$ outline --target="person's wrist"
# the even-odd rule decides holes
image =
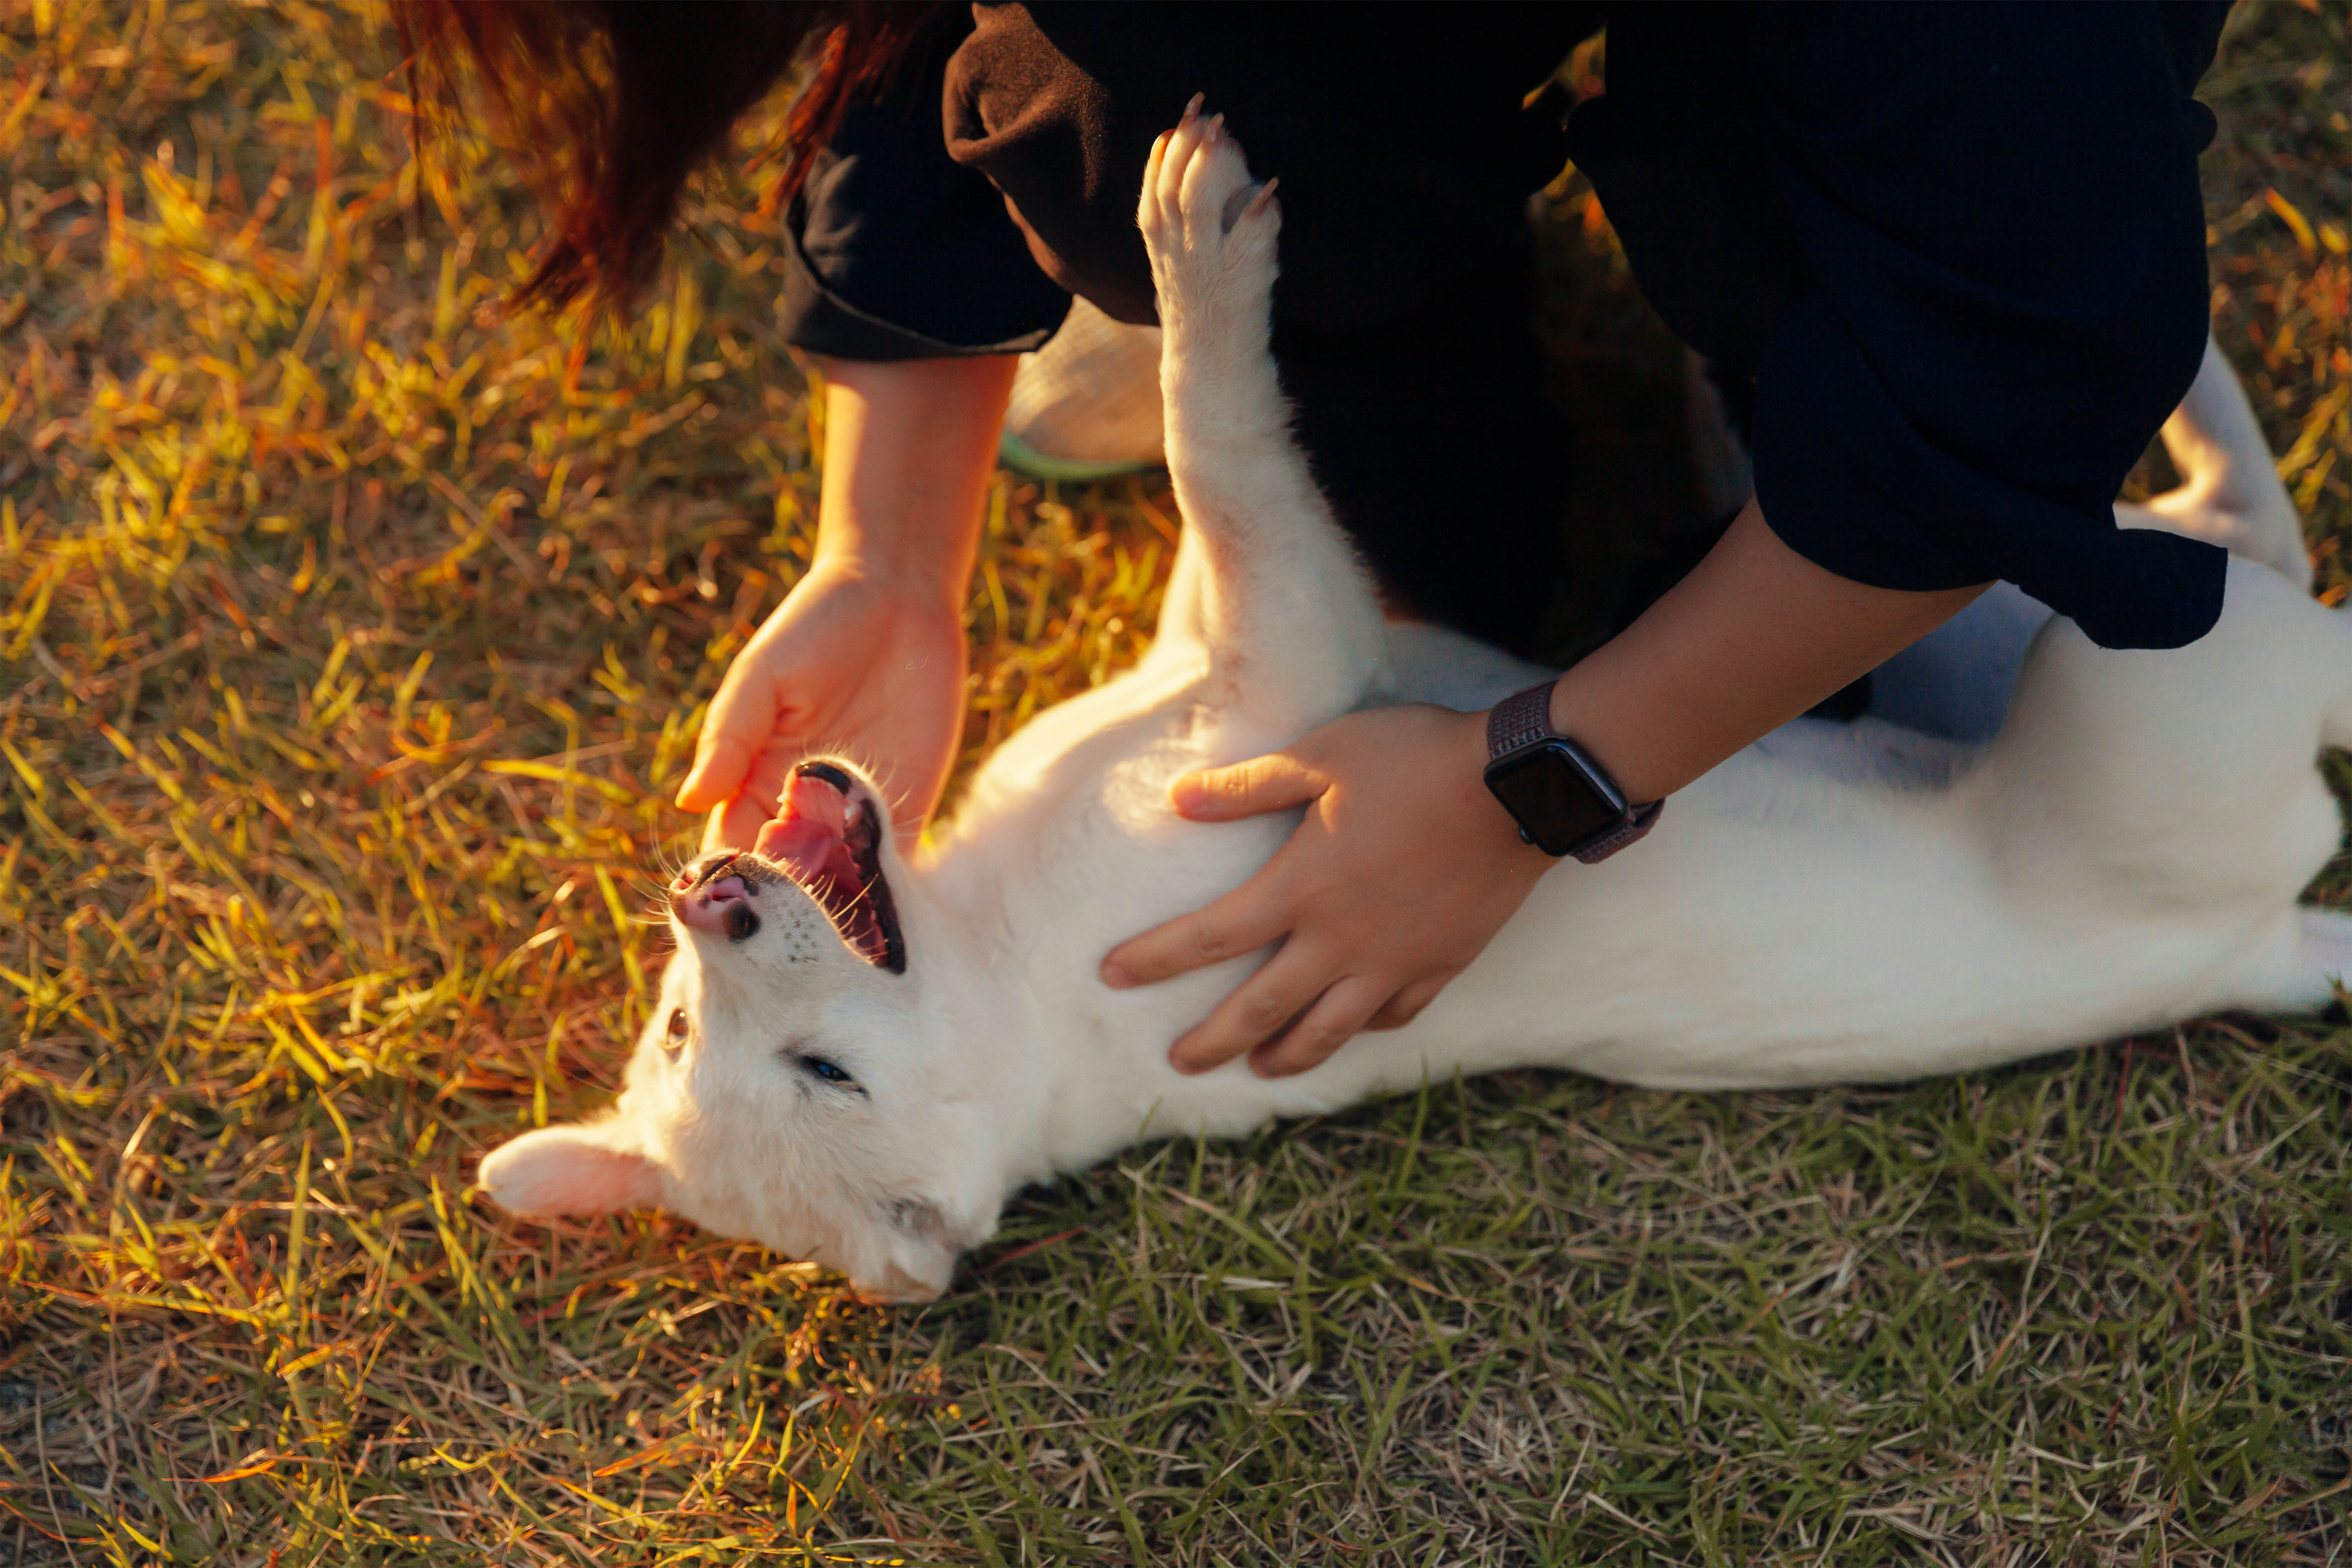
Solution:
[[[827,549],[821,545],[809,569],[808,579],[865,593],[891,615],[914,621],[951,623],[961,630],[966,585],[963,578],[952,579],[930,562],[893,562],[878,559],[853,548]]]
[[[1479,833],[1514,863],[1522,864],[1530,875],[1538,875],[1551,863],[1551,858],[1526,840],[1517,822],[1485,782],[1485,775],[1489,758],[1487,732],[1491,710],[1450,714],[1449,753],[1461,760],[1446,768],[1446,776],[1465,784],[1458,803],[1467,820],[1476,823]]]
[[[1554,686],[1549,707],[1549,722],[1553,732],[1574,741],[1616,784],[1629,803],[1640,806],[1664,798],[1686,780],[1669,777],[1646,742],[1658,727],[1628,723],[1620,705],[1610,700],[1612,694],[1593,689],[1590,683],[1574,679],[1573,670]]]

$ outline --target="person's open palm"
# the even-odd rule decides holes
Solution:
[[[816,751],[844,756],[873,771],[892,804],[896,831],[910,844],[940,792],[960,735],[968,652],[954,610],[928,597],[877,583],[850,567],[819,561],[733,660],[700,731],[695,764],[677,800],[681,808],[712,812],[704,835],[704,848],[746,848],[772,812],[793,764]]]

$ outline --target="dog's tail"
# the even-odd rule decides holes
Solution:
[[[2140,505],[2118,502],[2115,509],[2120,527],[2159,528],[2224,546],[2231,553],[2272,568],[2307,591],[2313,576],[2299,516],[2278,476],[2275,463],[2240,382],[2210,335],[2202,362],[2187,397],[2162,429],[2162,440],[2183,480],[2179,486]]]

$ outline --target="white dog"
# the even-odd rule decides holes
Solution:
[[[2220,625],[2184,650],[2106,652],[2044,612],[1996,736],[1974,747],[1877,722],[1792,724],[1683,790],[1647,842],[1599,866],[1559,862],[1480,958],[1405,1029],[1360,1037],[1307,1074],[1267,1082],[1238,1061],[1197,1078],[1176,1073],[1165,1054],[1264,955],[1132,991],[1106,988],[1097,966],[1113,942],[1211,902],[1267,861],[1296,817],[1189,825],[1166,802],[1174,776],[1279,748],[1354,707],[1411,701],[1483,708],[1545,674],[1444,630],[1384,626],[1370,584],[1290,442],[1267,339],[1279,213],[1232,141],[1191,115],[1153,153],[1139,214],[1160,294],[1169,459],[1186,528],[1156,643],[1138,669],[1039,717],[989,760],[951,830],[929,850],[904,855],[874,789],[845,764],[804,767],[752,852],[704,856],[668,895],[678,946],[617,1105],[601,1120],[525,1134],[483,1161],[480,1180],[507,1208],[542,1216],[656,1206],[841,1270],[871,1296],[919,1300],[945,1288],[959,1251],[989,1238],[1012,1191],[1159,1134],[1227,1134],[1454,1076],[1521,1064],[1568,1068],[1641,1084],[1706,1088],[1898,1080],[1986,1066],[2227,1008],[2315,1009],[2352,960],[2352,919],[2296,906],[2299,894],[2339,844],[2338,815],[2315,766],[2321,747],[2352,742],[2352,629],[2305,596],[2309,564],[2242,392],[2216,354],[2166,436],[2189,483],[2130,522],[2203,534],[2268,562],[2233,559]]]

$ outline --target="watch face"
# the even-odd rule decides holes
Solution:
[[[1491,765],[1485,777],[1489,787],[1537,845],[1557,857],[1624,821],[1628,807],[1621,796],[1586,767],[1571,745],[1557,738],[1526,748]]]

